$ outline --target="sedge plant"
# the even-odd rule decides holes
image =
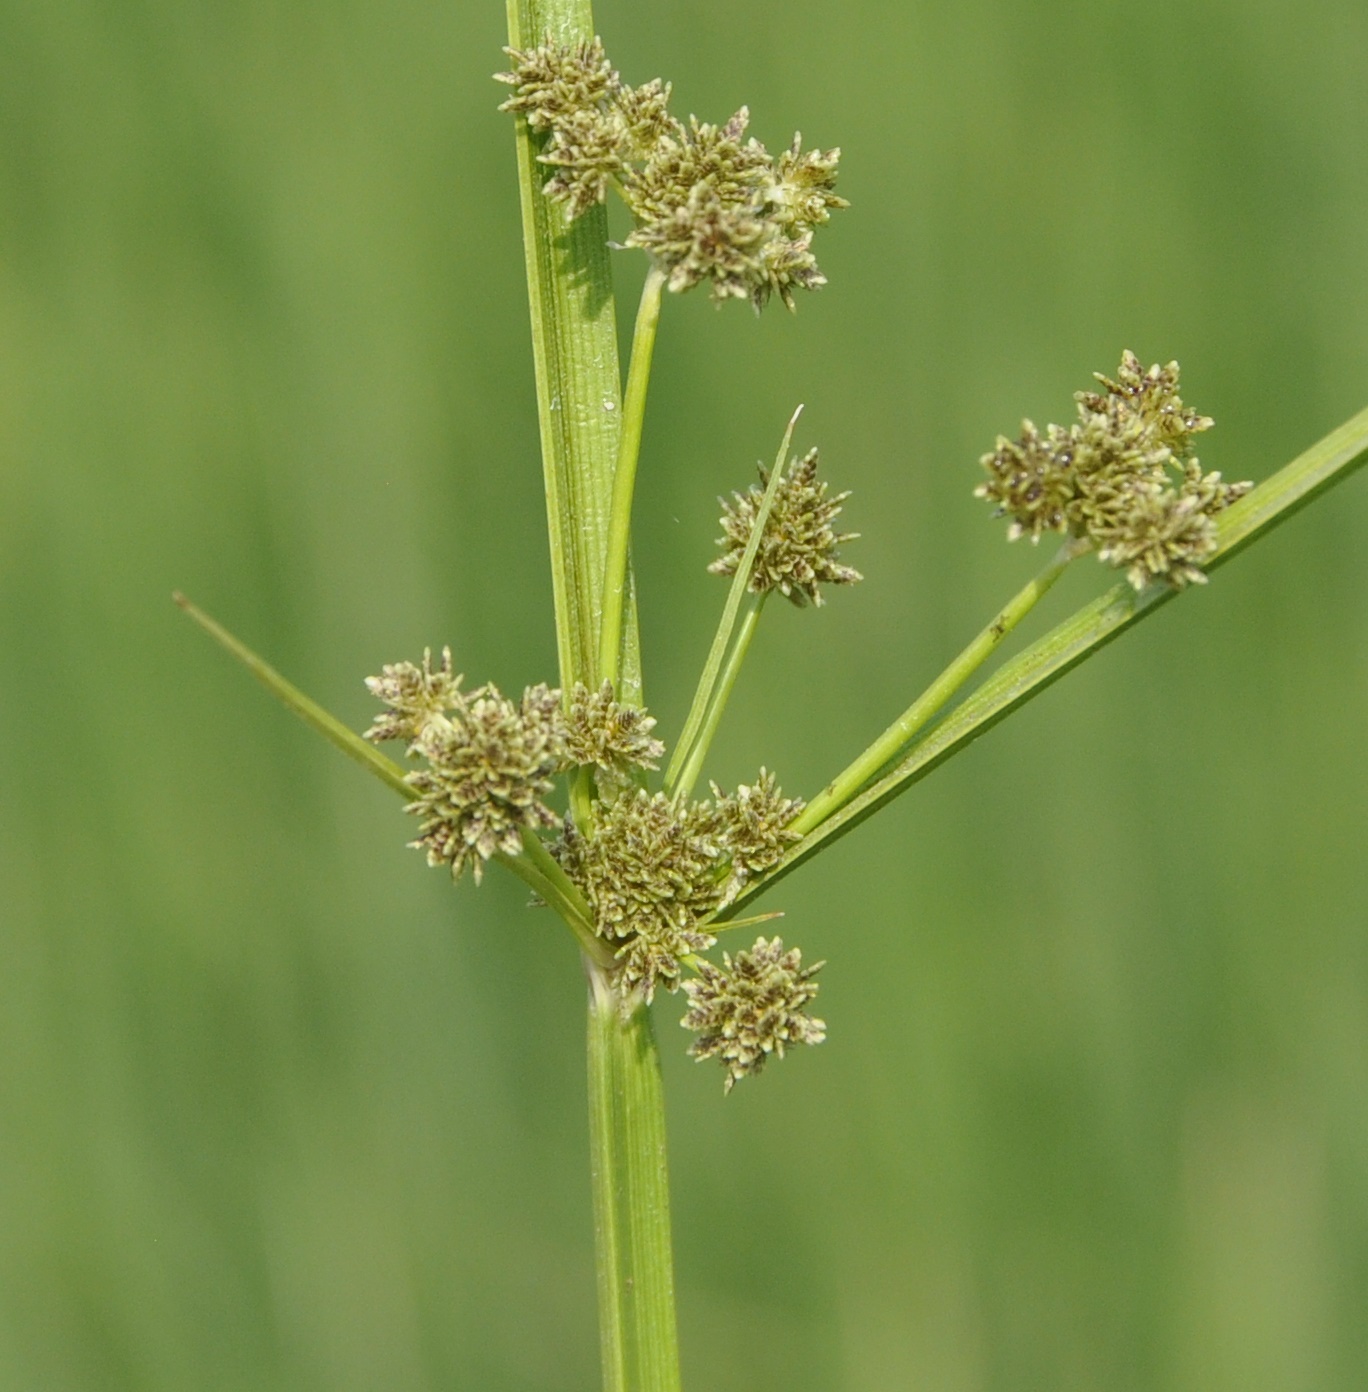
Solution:
[[[631,557],[631,521],[656,328],[669,297],[705,287],[715,301],[744,300],[757,312],[823,286],[813,239],[846,202],[835,190],[840,150],[805,147],[799,135],[776,155],[749,134],[745,107],[718,125],[672,114],[667,82],[625,83],[594,34],[587,0],[510,0],[506,110],[515,122],[559,659],[557,680],[509,697],[490,684],[467,686],[448,647],[387,665],[366,681],[380,708],[365,734],[350,731],[181,595],[176,601],[295,712],[402,798],[428,864],[478,884],[491,864],[520,878],[576,939],[588,984],[589,1126],[603,1373],[606,1392],[669,1392],[680,1387],[661,1078],[650,1009],[657,996],[681,996],[692,1056],[720,1066],[725,1091],[827,1033],[815,1010],[821,964],[765,928],[750,945],[718,950],[720,937],[778,916],[753,907],[772,886],[1126,629],[1185,591],[1368,458],[1367,410],[1256,487],[1203,469],[1194,446],[1214,422],[1182,400],[1177,363],[1147,365],[1132,354],[1076,397],[1073,420],[1041,429],[1028,421],[982,456],[978,495],[1007,521],[1008,537],[1054,541],[1052,556],[870,746],[804,800],[758,760],[754,780],[729,790],[703,782],[710,748],[765,608],[776,594],[801,609],[862,578],[844,557],[856,534],[838,530],[846,497],[823,478],[817,449],[794,452],[795,411],[770,464],[724,503],[714,572],[727,582],[719,621],[682,728],[667,746],[643,704]],[[1121,574],[1098,598],[971,688],[970,682],[1067,568],[1088,557]],[[611,263],[629,250],[644,253],[645,271],[625,377],[620,373]],[[623,248],[609,246],[605,201],[623,200],[633,221]]]

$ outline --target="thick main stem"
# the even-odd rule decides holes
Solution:
[[[521,116],[517,122],[518,167],[550,546],[561,686],[568,691],[576,681],[592,684],[597,665],[611,496],[621,428],[619,361],[605,208],[596,205],[572,220],[541,192],[547,169],[536,161],[540,144]],[[564,43],[590,40],[595,32],[589,0],[507,0],[510,47],[533,48],[548,34]],[[624,583],[628,598],[620,645],[621,684],[630,696],[640,690],[639,656],[629,577]]]
[[[618,995],[605,975],[591,968],[588,1035],[591,1159],[598,1268],[601,1344],[605,1392],[679,1392],[680,1381],[674,1295],[663,1099],[658,1054],[648,1009],[640,1004],[624,1020]]]
[[[1071,538],[1062,545],[1052,560],[1014,597],[898,719],[810,803],[793,823],[793,830],[805,835],[843,807],[891,761],[904,751],[914,736],[936,715],[1046,593],[1073,559],[1088,549],[1088,542]]]
[[[519,117],[518,160],[562,687],[594,683],[599,669],[613,493],[623,422],[606,214],[599,206],[570,221],[541,193],[546,168],[537,163],[537,141]],[[586,958],[592,984],[589,1023],[590,1126],[605,1392],[678,1392],[679,1384],[664,1134],[664,1107],[656,1052],[647,1012],[640,1007],[623,1022],[605,970]],[[562,44],[589,41],[595,34],[589,0],[508,0],[510,45],[519,50],[538,45],[548,33]],[[641,677],[630,567],[624,559],[614,610],[620,637],[611,645],[619,700],[639,704]]]

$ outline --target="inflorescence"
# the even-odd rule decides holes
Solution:
[[[826,1025],[808,1013],[821,963],[803,967],[801,953],[775,937],[714,963],[705,958],[738,895],[777,865],[802,836],[793,828],[804,809],[763,767],[754,783],[698,800],[646,786],[666,750],[647,711],[618,702],[612,683],[561,691],[536,684],[514,702],[489,684],[466,693],[446,648],[440,662],[388,664],[366,684],[384,706],[365,737],[401,741],[420,766],[407,775],[420,832],[412,844],[458,879],[469,869],[478,883],[488,859],[537,851],[527,840],[559,827],[546,850],[582,899],[585,926],[603,945],[624,1014],[653,999],[657,989],[684,990],[689,1002],[682,1024],[698,1035],[689,1053],[724,1065],[727,1089],[794,1045],[822,1042]],[[1115,380],[1098,375],[1100,390],[1077,394],[1079,421],[1040,432],[1031,422],[981,460],[989,478],[977,491],[1011,519],[1010,536],[1065,532],[1126,572],[1137,590],[1160,578],[1177,588],[1206,579],[1200,567],[1216,550],[1214,516],[1250,488],[1203,471],[1191,452],[1192,438],[1212,425],[1178,396],[1178,364],[1146,369],[1127,351]],[[769,160],[754,142],[741,146],[742,120],[721,131],[694,123],[686,134],[663,113],[668,88],[623,89],[596,45],[521,53],[514,106],[537,128],[556,132],[547,152],[567,197],[585,201],[609,177],[638,189],[645,187],[631,161],[654,140],[646,162],[707,165],[709,197],[740,198],[749,185],[739,172]],[[762,465],[759,484],[723,503],[721,553],[708,569],[735,577],[754,543],[746,587],[761,598],[776,589],[798,607],[823,603],[819,586],[858,582],[860,574],[839,560],[838,547],[857,535],[834,530],[846,493],[829,496],[813,449],[773,482]],[[621,131],[610,149],[603,127],[593,166],[565,134],[572,115],[593,110]],[[558,814],[547,801],[565,773],[577,780],[576,815]],[[804,217],[816,218],[815,205],[796,201]]]
[[[544,684],[528,688],[517,703],[487,685],[465,694],[446,649],[438,668],[427,651],[420,666],[406,662],[386,666],[366,684],[387,709],[375,718],[366,736],[373,741],[400,740],[423,766],[407,776],[415,795],[408,810],[419,818],[420,834],[414,842],[432,865],[446,864],[456,880],[469,868],[478,883],[485,862],[497,854],[519,855],[524,834],[561,825],[561,836],[550,849],[591,908],[593,930],[612,950],[625,1011],[658,989],[678,990],[686,970],[699,973],[707,994],[695,998],[688,1019],[701,1018],[699,1002],[725,991],[733,969],[739,974],[730,1000],[758,1001],[752,964],[770,950],[763,939],[720,969],[697,956],[716,944],[709,918],[728,905],[751,879],[773,867],[799,836],[789,826],[805,804],[784,796],[774,776],[762,768],[756,781],[726,794],[714,784],[709,799],[691,802],[648,791],[640,782],[665,751],[645,710],[619,705],[607,684],[595,692],[576,685],[568,701]],[[782,1010],[735,1006],[744,1040],[733,1049],[710,1041],[722,1026],[715,1006],[695,1056],[720,1058],[728,1070],[727,1087],[791,1043],[821,1041],[825,1027],[801,1013],[815,986],[788,989]],[[545,803],[557,776],[573,769],[591,770],[597,795],[589,825],[558,817]]]
[[[1076,393],[1079,420],[1069,427],[1050,424],[1043,433],[1027,419],[1016,442],[999,436],[995,449],[981,458],[989,479],[975,493],[997,504],[998,514],[1011,518],[1010,538],[1028,535],[1036,542],[1045,531],[1056,531],[1089,540],[1102,560],[1124,570],[1137,591],[1160,579],[1178,589],[1207,580],[1201,568],[1217,548],[1215,516],[1252,487],[1251,483],[1224,483],[1219,472],[1203,473],[1191,450],[1193,436],[1210,428],[1214,421],[1187,407],[1178,394],[1179,368],[1176,362],[1144,368],[1133,352],[1125,352],[1115,380],[1096,374],[1102,390]]]
[[[815,229],[829,220],[831,210],[849,206],[834,190],[840,150],[803,150],[799,135],[776,157],[746,132],[750,115],[744,106],[722,125],[704,123],[691,116],[687,125],[669,114],[670,85],[658,79],[636,88],[625,85],[606,57],[601,41],[566,45],[548,35],[540,46],[524,51],[506,49],[515,66],[496,77],[515,89],[500,109],[522,114],[543,143],[537,159],[552,170],[543,190],[573,218],[605,200],[610,186],[623,197],[636,223],[625,244],[648,252],[666,275],[668,289],[678,293],[707,281],[714,299],[749,298],[758,312],[775,293],[792,309],[795,289],[815,289],[826,283],[810,248]]]
[[[788,1045],[821,1043],[825,1036],[825,1023],[807,1014],[805,1008],[815,997],[819,988],[812,979],[825,963],[802,967],[800,949],[786,949],[778,936],[768,942],[761,936],[752,949],[724,956],[724,968],[700,961],[697,977],[683,984],[690,1006],[681,1023],[700,1035],[688,1052],[698,1059],[718,1058],[727,1069],[726,1091],[742,1076],[759,1073],[772,1053],[782,1058]]]
[[[849,494],[845,491],[828,499],[826,483],[817,480],[818,451],[814,448],[779,481],[748,581],[748,589],[760,595],[776,589],[798,606],[823,604],[818,584],[852,584],[862,579],[860,572],[838,562],[838,545],[857,538],[859,533],[836,533],[831,525]],[[759,485],[752,485],[746,493],[734,493],[731,502],[722,501],[723,513],[720,520],[724,535],[717,542],[723,553],[707,567],[712,573],[733,576],[741,562],[763,504],[769,474],[761,464]]]

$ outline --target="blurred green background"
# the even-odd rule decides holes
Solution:
[[[511,131],[497,111],[500,4],[307,0],[0,0],[0,1389],[579,1392],[597,1385],[579,970],[568,938],[504,875],[455,889],[409,850],[397,801],[284,714],[169,604],[180,586],[358,728],[370,718],[363,675],[446,642],[473,681],[553,680],[554,653]],[[722,1099],[720,1070],[686,1060],[676,998],[657,1007],[668,1083],[685,1381],[694,1389],[1191,1392],[1360,1390],[1368,1377],[1368,478],[1359,476],[1091,663],[775,893],[786,937],[821,958],[829,1040]],[[1039,562],[971,497],[978,455],[1025,414],[1047,421],[1122,350],[1183,361],[1185,396],[1219,421],[1201,454],[1230,477],[1262,478],[1368,401],[1368,12],[1361,0],[929,3],[603,0],[596,18],[627,79],[673,78],[678,109],[718,120],[748,101],[760,139],[844,146],[841,189],[854,203],[818,240],[830,285],[792,317],[689,297],[666,305],[637,512],[648,700],[674,734],[723,596],[707,574],[719,492],[746,483],[796,402],[863,539],[847,553],[868,579],[818,613],[771,609],[709,771],[728,785],[766,764],[809,793],[882,726]],[[1099,590],[1091,565],[1052,595],[1046,623]],[[630,312],[642,266],[623,255],[620,310]]]

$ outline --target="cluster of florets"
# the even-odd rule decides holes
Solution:
[[[813,978],[825,963],[802,967],[800,949],[786,949],[778,936],[768,942],[761,936],[752,949],[725,955],[723,968],[701,960],[696,977],[683,984],[690,1006],[680,1024],[700,1035],[688,1051],[697,1059],[717,1058],[727,1068],[726,1092],[743,1076],[760,1073],[771,1054],[783,1058],[786,1046],[821,1043],[825,1036],[825,1023],[805,1012],[819,989]]]
[[[665,750],[664,743],[650,734],[657,722],[641,708],[621,705],[614,697],[612,683],[606,681],[595,691],[577,682],[573,689],[566,717],[566,750],[572,765],[594,768],[599,790],[610,795],[630,783],[636,770],[656,770]]]
[[[749,880],[772,867],[799,837],[789,826],[805,804],[784,796],[773,776],[762,769],[756,783],[726,795],[713,784],[713,799],[695,802],[634,788],[599,806],[593,829],[585,832],[569,821],[556,850],[561,863],[593,909],[595,932],[614,947],[626,992],[638,992],[649,1001],[659,985],[673,991],[680,983],[681,968],[716,941],[706,926],[712,915],[731,902]]]
[[[744,106],[722,126],[690,119],[687,126],[668,113],[670,86],[658,80],[635,88],[625,85],[607,59],[600,40],[566,46],[548,36],[541,46],[523,51],[508,49],[514,69],[496,76],[516,89],[501,109],[522,113],[545,142],[537,158],[553,170],[543,189],[574,218],[605,198],[611,186],[622,195],[637,223],[626,244],[646,250],[666,272],[668,288],[678,293],[708,281],[714,299],[745,298],[759,310],[774,293],[792,309],[794,289],[815,289],[826,282],[810,249],[814,230],[829,220],[831,210],[849,205],[834,192],[840,150],[802,150],[800,135],[776,159],[758,140],[745,136],[750,114]]]
[[[620,705],[608,683],[595,690],[576,684],[567,702],[560,691],[536,684],[514,702],[489,685],[465,693],[446,648],[436,668],[428,650],[420,663],[389,664],[366,685],[385,706],[365,735],[370,741],[403,740],[409,757],[424,764],[407,776],[414,795],[407,809],[419,818],[420,834],[412,844],[458,879],[469,868],[478,883],[486,860],[523,852],[523,837],[561,824],[547,802],[557,775],[577,767],[591,770],[597,794],[589,824],[582,829],[567,818],[553,852],[590,907],[593,931],[612,948],[624,1010],[653,997],[658,985],[673,992],[692,970],[714,996],[736,972],[735,1000],[757,1000],[752,954],[741,953],[721,969],[698,957],[717,941],[708,924],[751,880],[773,867],[800,837],[790,826],[805,804],[785,796],[773,775],[762,768],[756,781],[729,794],[712,784],[712,798],[695,802],[646,791],[640,781],[644,771],[656,769],[665,746],[651,734],[655,721],[643,710]],[[719,1057],[728,1069],[728,1087],[745,1072],[759,1071],[766,1056],[796,1042],[820,1042],[824,1027],[799,1012],[816,985],[786,995],[783,1010],[745,1014],[745,1043],[726,1052],[704,1040],[692,1051],[699,1057]],[[705,997],[691,995],[693,1020]]]
[[[419,818],[419,837],[411,844],[425,851],[430,865],[448,864],[454,879],[471,869],[478,883],[485,863],[497,853],[517,854],[523,830],[556,826],[558,817],[544,802],[566,760],[566,737],[559,692],[542,685],[528,687],[516,704],[489,684],[468,693],[460,691],[461,676],[453,675],[449,648],[438,671],[433,671],[430,651],[425,652],[422,668],[408,662],[385,666],[380,676],[366,679],[368,688],[390,708],[375,719],[366,737],[376,742],[394,739],[405,740],[408,755],[426,764],[407,777],[415,795],[407,810]]]
[[[838,546],[859,536],[858,532],[839,533],[831,526],[849,492],[827,497],[827,484],[817,479],[818,451],[814,448],[778,483],[748,580],[748,589],[760,595],[776,589],[797,606],[823,604],[819,584],[852,584],[863,578],[859,572],[839,562]],[[720,520],[724,535],[717,542],[723,553],[707,567],[713,573],[732,576],[740,565],[763,506],[769,474],[761,464],[759,485],[752,485],[746,493],[734,493],[730,502],[722,499],[723,513]]]
[[[1219,472],[1204,473],[1191,453],[1193,436],[1210,428],[1214,421],[1187,407],[1178,394],[1179,364],[1144,366],[1127,350],[1114,380],[1097,374],[1102,390],[1077,393],[1078,421],[1068,427],[1050,424],[1043,433],[1027,419],[1016,442],[1000,436],[995,449],[981,458],[989,479],[975,493],[997,504],[999,514],[1011,517],[1010,538],[1028,535],[1036,542],[1048,530],[1090,540],[1102,560],[1125,570],[1136,590],[1162,578],[1177,589],[1206,579],[1201,567],[1216,550],[1215,515],[1250,490],[1251,483],[1224,483]]]

